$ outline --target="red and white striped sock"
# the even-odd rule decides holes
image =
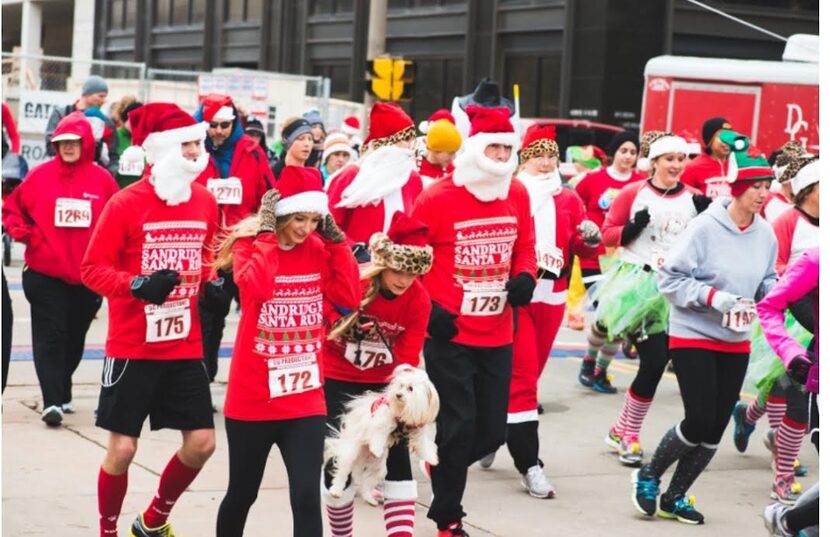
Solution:
[[[612,426],[610,432],[618,437],[622,437],[627,427],[628,417],[630,413],[631,404],[631,391],[630,388],[626,392],[623,405],[616,421]]]
[[[387,537],[412,537],[414,533],[415,509],[415,500],[386,500],[383,505],[385,526]]]
[[[756,398],[747,408],[746,412],[745,417],[746,422],[750,425],[755,425],[757,422],[767,411],[766,406],[759,404],[759,400]]]
[[[806,423],[799,423],[785,416],[777,430],[775,440],[775,452],[776,470],[775,481],[782,479],[792,480],[794,476],[794,463],[798,455],[807,427]]]
[[[332,537],[352,537],[353,527],[353,510],[354,502],[350,501],[345,505],[338,507],[334,507],[327,504],[326,507],[327,515]]]
[[[775,429],[779,427],[786,412],[786,401],[785,397],[779,396],[774,396],[770,395],[768,398],[766,407],[770,428]]]
[[[623,435],[627,438],[634,437],[639,437],[643,421],[649,410],[652,400],[637,395],[629,389],[627,393],[627,397],[630,401],[630,407],[625,430]]]

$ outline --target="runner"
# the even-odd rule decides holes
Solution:
[[[287,166],[280,177],[280,191],[271,190],[263,197],[258,215],[242,221],[222,244],[217,259],[217,267],[235,273],[240,290],[242,311],[231,363],[224,411],[229,453],[229,484],[219,509],[217,523],[217,537],[239,537],[243,535],[248,512],[257,496],[268,456],[274,443],[280,450],[287,470],[295,537],[323,537],[319,488],[325,430],[326,403],[322,386],[322,369],[319,361],[325,336],[323,321],[324,298],[332,303],[336,311],[347,314],[358,307],[360,300],[358,267],[344,241],[344,235],[328,213],[327,201],[319,171],[309,167]]]
[[[522,485],[531,497],[544,499],[553,498],[556,493],[543,471],[543,464],[539,457],[538,412],[538,383],[563,320],[570,262],[574,254],[591,257],[602,239],[600,229],[594,222],[586,219],[584,206],[577,195],[570,190],[562,188],[561,178],[557,170],[559,153],[553,126],[544,126],[537,124],[530,127],[526,133],[520,154],[521,166],[517,178],[528,190],[534,224],[538,281],[530,305],[518,307],[518,326],[514,338],[514,351],[507,420],[507,445],[515,466],[521,475]],[[489,468],[495,456],[495,451],[480,461],[482,467]]]
[[[702,125],[701,132],[704,145],[703,152],[688,163],[681,179],[686,184],[698,190],[713,199],[718,197],[730,195],[730,187],[726,178],[729,154],[732,149],[729,143],[720,138],[721,133],[732,130],[732,126],[727,119],[720,117],[714,117],[706,120]]]
[[[505,440],[508,399],[511,371],[514,308],[530,303],[535,285],[536,262],[534,252],[534,235],[527,189],[511,176],[517,165],[518,138],[509,119],[509,109],[483,108],[472,105],[467,108],[471,126],[464,153],[456,161],[456,169],[448,179],[434,183],[417,200],[412,217],[429,225],[428,244],[434,248],[435,266],[422,280],[433,302],[424,349],[426,369],[441,398],[441,408],[437,422],[437,439],[440,464],[431,469],[431,480],[434,497],[428,515],[438,525],[439,537],[467,536],[461,522],[465,514],[461,505],[469,465],[497,449]]]
[[[454,168],[452,164],[462,144],[461,134],[455,126],[453,116],[446,110],[446,117],[435,119],[437,112],[431,116],[425,139],[425,151],[420,160],[418,171],[424,182],[424,187],[452,172]]]
[[[746,370],[750,351],[749,328],[755,316],[754,301],[762,298],[776,281],[774,266],[777,247],[770,224],[758,216],[774,174],[763,157],[741,152],[736,158],[738,169],[731,168],[726,176],[731,180],[731,199],[718,199],[676,239],[658,274],[659,290],[671,304],[669,332],[669,349],[685,410],[685,418],[665,434],[649,463],[633,473],[635,507],[642,515],[653,516],[657,510],[659,516],[690,524],[702,524],[705,516],[696,509],[694,500],[686,497],[688,490],[708,465],[714,455],[738,397]],[[668,488],[657,505],[661,477],[676,460],[677,466]]]
[[[428,230],[425,225],[412,219],[401,212],[395,212],[388,234],[375,233],[369,243],[373,261],[363,269],[361,276],[363,298],[359,309],[335,324],[324,347],[325,389],[329,431],[340,430],[340,418],[346,402],[368,391],[383,391],[394,368],[402,363],[418,367],[430,310],[429,297],[417,277],[428,272],[432,264],[432,248],[426,245]],[[390,449],[385,480],[382,485],[383,497],[383,512],[387,536],[402,537],[413,536],[417,485],[412,476],[407,442],[404,438]],[[349,485],[341,498],[334,498],[327,492],[331,485],[331,468],[327,466],[323,496],[333,537],[352,536],[354,485]]]
[[[137,449],[140,432],[149,414],[151,430],[168,428],[182,431],[182,444],[161,474],[157,493],[146,510],[132,523],[131,537],[173,536],[173,531],[166,520],[174,504],[194,479],[213,452],[215,443],[208,377],[202,363],[201,326],[196,311],[198,294],[213,296],[220,292],[215,282],[208,283],[218,211],[215,199],[204,187],[192,183],[207,165],[208,156],[203,146],[206,127],[172,103],[149,103],[129,113],[133,142],[144,147],[150,166],[143,179],[118,193],[108,203],[93,234],[81,268],[82,281],[91,289],[107,297],[109,322],[96,425],[110,432],[105,457],[97,479],[101,537],[117,535],[117,521],[127,489],[127,473]]]
[[[74,412],[72,398],[72,377],[82,358],[87,331],[102,303],[102,298],[81,282],[81,262],[95,227],[107,202],[118,190],[118,185],[107,171],[94,163],[95,143],[90,125],[81,112],[73,112],[61,119],[51,138],[57,155],[31,171],[26,178],[3,203],[3,225],[13,239],[26,245],[22,281],[24,293],[31,306],[32,347],[34,363],[43,400],[41,419],[49,426],[58,426],[66,413]]]

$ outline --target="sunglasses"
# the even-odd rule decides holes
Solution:
[[[218,128],[225,129],[229,128],[232,124],[232,121],[225,121],[221,122],[210,122],[209,124],[210,128],[214,129]]]

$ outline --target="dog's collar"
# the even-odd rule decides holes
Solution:
[[[375,400],[372,404],[370,410],[373,415],[380,407],[385,405],[388,406],[388,401],[385,395],[382,395]]]

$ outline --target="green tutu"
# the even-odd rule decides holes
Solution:
[[[655,271],[645,271],[642,266],[628,262],[601,256],[600,263],[604,278],[589,290],[596,305],[596,320],[608,330],[608,336],[611,340],[623,337],[635,338],[665,332],[667,328],[669,309],[669,305],[657,288],[656,275]]]
[[[755,393],[759,404],[763,406],[779,377],[787,373],[783,363],[772,349],[767,341],[758,319],[752,324],[751,351],[750,360],[744,381],[743,390],[749,393]],[[785,315],[785,324],[788,334],[805,347],[809,345],[812,335],[798,323],[788,310]]]

